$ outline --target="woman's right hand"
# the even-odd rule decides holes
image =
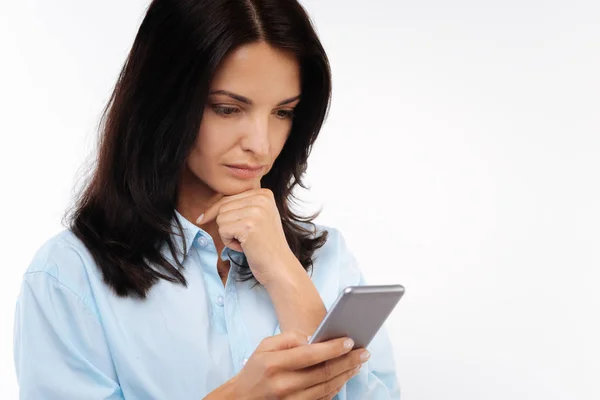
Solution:
[[[307,337],[296,331],[289,331],[263,340],[242,369],[235,377],[207,397],[224,398],[231,394],[232,398],[248,400],[259,399],[311,400],[320,399],[332,399],[349,379],[356,375],[366,359],[361,360],[360,355],[368,352],[364,349],[351,350],[354,342],[347,338],[334,339],[326,342],[307,345]]]

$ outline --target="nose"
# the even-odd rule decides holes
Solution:
[[[258,159],[265,159],[269,154],[270,147],[269,126],[269,116],[257,116],[249,120],[249,126],[247,126],[245,134],[241,143],[243,150],[253,152]]]

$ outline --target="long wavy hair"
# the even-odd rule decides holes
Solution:
[[[153,0],[149,6],[101,119],[96,159],[81,191],[65,217],[69,228],[87,247],[102,272],[104,282],[119,296],[146,298],[151,287],[161,279],[187,285],[176,244],[172,235],[183,237],[183,229],[175,215],[180,177],[198,133],[212,77],[225,55],[239,46],[259,41],[295,55],[301,68],[301,100],[296,109],[290,135],[269,173],[262,178],[261,185],[273,191],[289,246],[306,270],[311,270],[313,253],[327,241],[327,231],[318,236],[313,221],[319,213],[303,217],[291,211],[292,191],[298,185],[307,189],[302,181],[310,152],[328,112],[331,95],[331,74],[328,59],[306,12],[296,0]],[[244,257],[242,264],[235,263],[243,280],[254,279]],[[174,260],[174,265],[160,251],[165,245]]]

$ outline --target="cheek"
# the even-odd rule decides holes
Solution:
[[[272,158],[275,159],[279,155],[289,137],[291,130],[291,124],[289,123],[284,124],[280,122],[281,126],[277,126],[274,130],[274,134],[271,137],[271,148],[274,153]]]
[[[213,158],[225,152],[232,143],[228,143],[227,138],[233,138],[232,126],[222,119],[209,113],[206,113],[202,121],[195,144],[195,150],[200,154],[209,158]]]
[[[223,127],[214,120],[214,118],[206,117],[202,121],[193,149],[188,160],[188,164],[191,170],[197,174],[205,173],[210,171],[213,164],[219,160],[220,155],[226,151],[227,144],[222,140],[228,136],[223,134]]]

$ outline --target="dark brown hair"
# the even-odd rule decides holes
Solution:
[[[304,9],[294,0],[154,0],[149,6],[101,120],[97,158],[93,169],[68,216],[69,227],[87,247],[101,270],[104,280],[118,295],[145,298],[149,289],[161,279],[186,285],[176,246],[171,235],[183,235],[182,227],[175,217],[179,179],[198,133],[211,79],[220,63],[229,52],[242,45],[259,41],[295,54],[300,65],[302,98],[296,109],[290,135],[269,173],[262,178],[261,185],[273,191],[289,247],[307,271],[312,268],[312,255],[327,239],[326,231],[318,237],[312,221],[319,213],[303,218],[289,209],[295,185],[306,188],[301,179],[307,169],[307,159],[327,114],[331,95],[331,80],[328,59]],[[253,278],[245,259],[241,264],[236,264],[244,280]],[[161,254],[161,247],[166,245],[175,261],[175,266]],[[302,227],[300,222],[308,223],[312,229]],[[173,231],[172,220],[176,221],[177,231]]]

